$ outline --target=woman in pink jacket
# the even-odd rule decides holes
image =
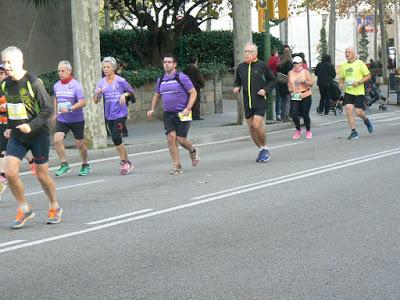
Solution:
[[[300,117],[302,117],[306,128],[306,132],[305,136],[308,140],[312,138],[312,134],[310,128],[310,118],[309,114],[312,100],[311,97],[311,88],[313,84],[313,80],[311,75],[309,71],[304,68],[302,58],[299,56],[295,56],[293,59],[293,68],[288,74],[288,88],[291,95],[291,116],[294,123],[296,127],[296,131],[292,138],[294,141],[300,138],[302,134],[302,130],[300,126]]]

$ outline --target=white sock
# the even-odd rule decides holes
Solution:
[[[20,209],[25,213],[29,212],[30,208],[29,210],[29,206],[26,202],[25,204],[19,206]]]

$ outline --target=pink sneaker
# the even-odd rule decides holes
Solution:
[[[305,135],[306,139],[311,139],[312,137],[312,132],[310,131],[306,131]]]
[[[134,165],[129,161],[121,161],[120,166],[121,166],[120,169],[120,174],[123,175],[128,175],[131,171],[132,170],[134,169]]]
[[[302,131],[303,130],[296,130],[295,134],[292,136],[293,141],[294,140],[297,140],[301,137]]]

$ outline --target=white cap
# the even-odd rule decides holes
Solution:
[[[293,59],[293,63],[303,63],[303,61],[301,57],[299,56],[295,56]]]

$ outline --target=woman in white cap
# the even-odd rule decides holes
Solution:
[[[291,116],[294,123],[296,127],[296,131],[292,138],[294,141],[300,138],[302,134],[302,130],[300,126],[300,117],[302,117],[306,128],[306,132],[305,136],[308,140],[312,138],[312,134],[310,128],[310,118],[309,114],[312,100],[311,97],[312,93],[311,88],[313,84],[313,80],[311,75],[309,71],[304,68],[302,58],[299,56],[295,56],[293,59],[293,68],[288,74],[288,88],[291,95]]]

